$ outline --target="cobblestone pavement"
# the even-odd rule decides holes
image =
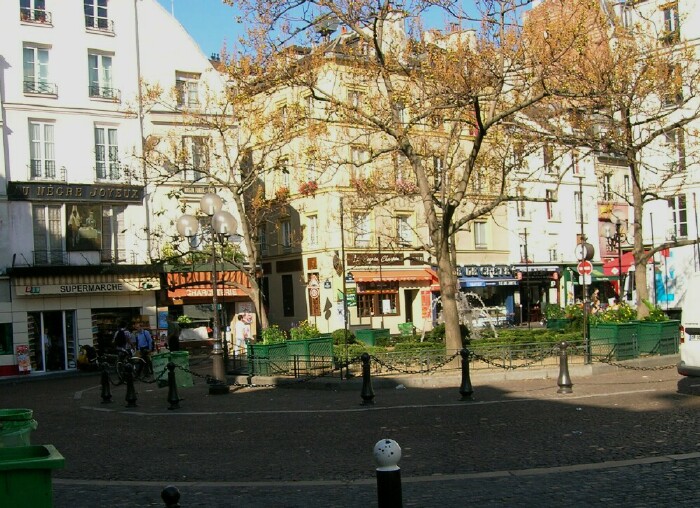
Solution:
[[[378,506],[372,448],[379,439],[392,438],[402,446],[401,468],[404,506],[686,506],[697,505],[700,438],[697,417],[700,406],[700,379],[680,378],[674,369],[657,370],[620,370],[573,379],[573,394],[559,394],[555,379],[485,381],[473,375],[474,400],[460,401],[458,377],[445,378],[438,388],[419,388],[406,384],[403,389],[376,382],[373,405],[361,405],[361,380],[307,383],[294,388],[235,388],[227,395],[209,395],[207,385],[197,376],[193,387],[179,388],[180,408],[168,410],[167,389],[137,382],[137,408],[126,408],[124,386],[112,387],[113,403],[102,404],[98,375],[0,383],[0,408],[31,407],[40,426],[32,434],[32,443],[51,443],[66,457],[66,468],[53,472],[55,507],[163,507],[159,492],[170,483],[180,488],[182,507],[355,507]]]

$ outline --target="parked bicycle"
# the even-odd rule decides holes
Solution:
[[[133,366],[133,379],[141,381],[150,381],[153,374],[149,368],[147,362],[139,356],[135,355],[133,351],[129,348],[117,348],[116,352],[103,355],[98,357],[94,360],[101,366],[102,363],[106,363],[109,374],[115,374],[119,382],[114,384],[121,384],[126,382],[128,366]]]

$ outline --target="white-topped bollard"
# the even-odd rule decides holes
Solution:
[[[374,449],[374,456],[377,467],[376,472],[377,478],[378,508],[402,508],[402,493],[400,471],[398,464],[401,458],[401,449],[396,441],[389,439],[382,439],[375,444]]]

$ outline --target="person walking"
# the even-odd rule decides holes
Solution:
[[[239,314],[237,317],[237,320],[235,324],[235,352],[240,355],[245,354],[246,348],[247,330],[248,332],[249,328],[246,324],[243,319],[243,315]]]
[[[137,348],[140,353],[142,359],[144,360],[146,369],[147,369],[146,374],[152,374],[153,370],[150,357],[150,353],[154,348],[154,343],[151,335],[149,331],[143,327],[143,325],[139,320],[135,324],[135,330],[134,334]]]

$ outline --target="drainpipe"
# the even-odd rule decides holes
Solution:
[[[139,0],[134,0],[134,14],[135,36],[136,63],[137,77],[137,91],[138,113],[139,128],[141,143],[141,167],[144,186],[143,204],[145,213],[146,225],[147,254],[149,258],[151,253],[150,216],[149,197],[147,185],[146,163],[144,149],[144,125],[143,100],[141,86],[141,80],[142,76],[141,71],[140,48],[139,28],[138,7]]]

